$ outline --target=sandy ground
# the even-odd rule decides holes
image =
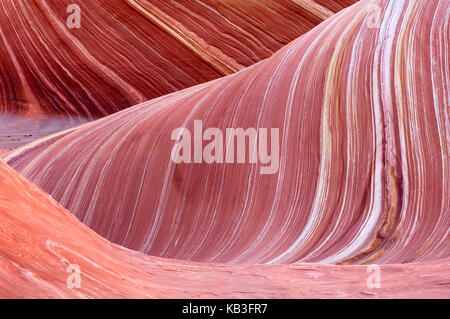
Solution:
[[[86,119],[70,119],[59,117],[33,118],[26,118],[15,115],[4,115],[0,114],[0,156],[4,155],[11,150],[46,136],[74,127],[89,121]]]

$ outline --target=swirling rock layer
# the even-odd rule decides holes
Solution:
[[[400,263],[431,260],[449,257],[450,198],[449,193],[449,65],[446,53],[449,49],[448,17],[450,10],[448,1],[386,1],[378,1],[379,16],[373,17],[373,1],[362,1],[336,15],[266,60],[230,76],[147,102],[101,120],[27,146],[6,156],[8,163],[45,190],[88,226],[114,243],[156,256],[206,262],[235,263],[288,263],[305,262],[338,263]],[[280,128],[280,166],[275,175],[260,175],[260,164],[175,164],[171,159],[171,133],[175,128],[186,127],[193,133],[194,120],[202,120],[205,128]]]
[[[63,0],[8,1],[0,2],[0,112],[17,113],[24,115],[59,115],[85,119],[102,117],[144,101],[233,73],[270,56],[279,49],[318,24],[342,7],[342,1],[326,1],[332,5],[327,7],[310,0],[268,1],[203,0],[199,1],[183,0],[179,1],[153,0],[95,0],[85,1]],[[65,25],[68,17],[67,9],[70,4],[78,4],[81,10],[81,28],[70,29]],[[348,5],[356,1],[346,1],[343,5]]]
[[[412,297],[444,298],[449,295],[448,283],[450,279],[450,260],[406,265],[381,266],[381,288],[369,289],[366,284],[368,274],[364,266],[332,266],[308,264],[271,266],[253,265],[210,265],[169,260],[146,256],[109,243],[89,229],[37,187],[0,161],[0,298],[305,298],[373,298]],[[80,272],[79,288],[69,286],[71,269],[76,266]]]

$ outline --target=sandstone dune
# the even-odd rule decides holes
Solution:
[[[374,16],[373,1],[362,1],[333,16],[268,59],[226,77],[146,102],[108,117],[26,146],[8,154],[5,159],[12,167],[41,187],[91,229],[114,243],[154,256],[197,262],[239,264],[289,264],[305,262],[335,264],[384,264],[422,262],[448,258],[450,254],[449,239],[450,218],[449,169],[449,65],[448,60],[449,42],[448,18],[450,10],[448,1],[385,1],[378,1],[380,17]],[[175,164],[171,158],[173,129],[186,128],[193,132],[194,120],[202,120],[205,128],[280,128],[280,160],[277,174],[260,175],[261,164]],[[442,287],[448,295],[448,285]]]
[[[0,2],[0,128],[6,121],[12,131],[0,136],[0,148],[9,149],[17,147],[58,131],[63,131],[76,125],[109,115],[138,103],[233,73],[268,57],[336,12],[355,2],[298,0],[275,1],[263,0],[252,1],[218,0],[184,1],[150,0],[28,0],[12,1],[8,0]],[[68,5],[79,4],[81,16],[81,28],[68,29],[66,22],[69,16]]]
[[[268,57],[288,43],[308,31],[338,10],[357,1],[324,1],[300,0],[273,1],[265,0],[252,1],[218,0],[91,0],[87,1],[71,0],[47,0],[11,1],[0,1],[0,112],[15,113],[27,116],[59,115],[79,119],[91,119],[105,116],[147,100],[233,73]],[[68,29],[66,25],[67,9],[70,4],[78,4],[82,14],[80,29]]]

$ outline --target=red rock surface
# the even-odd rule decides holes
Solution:
[[[308,31],[338,10],[342,9],[341,1],[326,1],[334,5],[329,8],[324,7],[311,0],[259,1],[211,0],[194,1],[188,0],[85,0],[8,0],[0,2],[0,112],[17,113],[23,115],[44,116],[49,114],[84,118],[98,118],[156,97],[230,74],[268,57],[288,43]],[[79,4],[81,11],[81,29],[67,29],[66,21],[68,17],[67,9],[70,4]]]
[[[448,298],[450,294],[449,284],[450,276],[450,259],[434,262],[403,265],[387,265],[381,267],[381,285],[379,289],[368,288],[366,282],[369,275],[365,266],[338,266],[309,264],[287,265],[240,265],[204,264],[156,258],[128,250],[108,242],[89,229],[37,187],[0,161],[0,298],[334,298]],[[68,264],[78,265],[81,275],[80,288],[67,288]]]
[[[450,76],[447,52],[449,48],[448,23],[449,1],[379,1],[380,25],[374,27],[373,1],[362,1],[336,15],[266,60],[230,76],[150,101],[58,136],[34,143],[9,154],[6,159],[10,165],[35,182],[93,230],[115,243],[155,256],[212,263],[290,264],[301,262],[345,264],[374,263],[384,264],[428,261],[449,258],[450,194],[448,97]],[[279,172],[273,175],[260,175],[260,166],[248,164],[174,164],[170,157],[173,144],[171,133],[175,128],[186,127],[193,131],[193,120],[203,120],[204,127],[280,128],[281,143]]]

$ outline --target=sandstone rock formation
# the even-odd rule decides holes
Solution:
[[[448,84],[450,80],[447,56],[449,38],[445,28],[449,10],[448,1],[380,1],[379,25],[375,25],[371,11],[372,1],[362,1],[330,18],[324,23],[278,52],[272,57],[230,76],[147,102],[55,137],[51,137],[10,153],[6,158],[9,164],[45,190],[89,227],[113,242],[151,255],[204,262],[235,263],[279,263],[314,262],[346,264],[367,263],[401,263],[449,257],[449,159]],[[276,175],[260,175],[260,164],[175,164],[171,157],[173,129],[186,127],[193,132],[194,120],[202,120],[204,127],[227,128],[280,128],[280,164]]]
[[[281,1],[218,1],[94,0],[83,14],[83,30],[67,31],[61,23],[68,0],[0,2],[0,69],[0,109],[19,118],[0,127],[0,137],[39,118],[34,134],[48,135],[19,148],[10,140],[0,148],[0,167],[0,297],[83,298],[126,297],[151,298],[274,298],[336,298],[450,297],[450,158],[450,126],[449,1],[380,0],[344,1],[301,0]],[[208,129],[279,130],[268,144],[276,170],[262,175],[263,161],[250,162],[250,152],[261,149],[261,144],[247,144],[245,163],[223,161],[217,148],[209,154],[216,162],[206,163],[203,146],[194,138]],[[193,146],[181,156],[191,162],[177,163],[174,137],[180,137],[184,129],[193,133]],[[381,288],[367,287],[368,265],[381,265]],[[83,284],[75,290],[67,286],[69,265],[80,267]]]
[[[0,6],[0,112],[17,113],[30,116],[60,115],[84,119],[102,117],[147,100],[233,73],[268,57],[342,8],[357,1],[325,1],[297,0],[276,1],[262,0],[255,1],[215,0],[192,1],[188,0],[95,0],[85,1],[63,0],[21,0],[17,1],[1,1]],[[68,17],[67,8],[74,3],[79,5],[81,12],[81,28],[68,29],[65,22]]]

